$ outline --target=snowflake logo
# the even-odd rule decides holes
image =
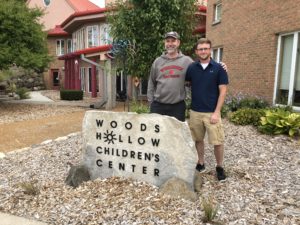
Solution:
[[[110,143],[114,144],[114,141],[118,139],[115,137],[117,135],[112,132],[114,131],[109,132],[108,129],[105,134],[104,132],[104,137],[105,141],[103,142],[108,142],[109,145]]]

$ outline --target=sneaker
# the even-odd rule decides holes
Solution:
[[[226,180],[226,177],[224,169],[221,167],[217,166],[216,169],[217,177],[220,182],[221,180],[221,182]]]
[[[205,172],[205,167],[204,163],[203,165],[198,163],[196,166],[196,170],[201,173]]]

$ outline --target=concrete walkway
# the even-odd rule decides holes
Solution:
[[[3,225],[47,225],[47,224],[42,222],[31,220],[24,218],[3,213],[0,212],[0,224]]]
[[[31,91],[30,93],[29,91],[30,98],[26,99],[18,99],[20,100],[13,99],[10,97],[0,98],[0,101],[6,101],[12,103],[16,103],[35,104],[44,104],[53,105],[72,106],[77,106],[82,107],[89,108],[92,103],[79,101],[54,101],[51,99],[43,95],[42,95],[40,91]]]
[[[29,91],[30,97],[29,99],[24,99],[21,101],[27,102],[25,101],[36,102],[53,102],[53,100],[48,98],[49,97],[44,96],[38,91],[31,91],[30,93]]]

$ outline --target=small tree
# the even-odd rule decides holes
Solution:
[[[25,1],[15,0],[0,0],[0,70],[5,69],[13,65],[21,66],[21,67],[33,69],[37,71],[42,71],[48,64],[50,60],[47,49],[46,40],[46,35],[42,30],[42,25],[37,21],[42,15],[42,11],[38,9],[30,9],[26,6]]]
[[[119,0],[111,7],[114,9],[110,14],[108,20],[111,25],[111,34],[115,42],[127,40],[130,44],[129,47],[125,49],[126,61],[125,73],[142,78],[148,77],[151,65],[155,58],[162,54],[163,48],[163,38],[165,33],[169,31],[177,31],[181,37],[181,49],[184,53],[188,54],[192,52],[192,48],[195,42],[195,39],[192,34],[195,27],[196,21],[195,13],[197,9],[195,0],[129,0],[125,1]],[[116,54],[116,58],[124,62],[124,51],[121,55]]]

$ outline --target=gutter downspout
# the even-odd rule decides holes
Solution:
[[[102,69],[104,73],[103,76],[103,84],[104,94],[103,98],[100,102],[98,107],[94,107],[96,106],[94,105],[90,105],[91,108],[97,108],[99,107],[100,108],[107,103],[108,98],[107,95],[107,79],[105,71],[105,67],[91,60],[87,59],[84,55],[85,54],[81,54],[81,60],[82,60],[97,67]]]

